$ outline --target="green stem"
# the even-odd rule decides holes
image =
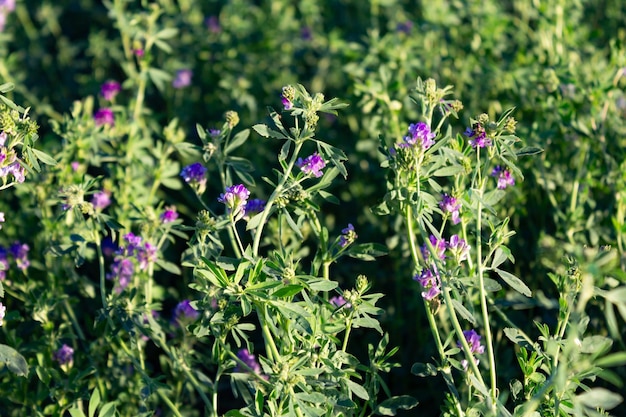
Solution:
[[[275,188],[267,202],[256,231],[253,246],[252,254],[254,257],[258,256],[258,251],[261,239],[262,232],[272,207],[277,197],[279,197],[283,191],[285,185],[289,178],[303,144],[303,142],[296,142],[295,148],[288,165],[280,182]]]
[[[163,391],[163,389],[159,389],[158,391],[157,389],[157,393],[164,403],[169,407],[173,414],[177,417],[183,417],[178,410],[178,409],[167,396]]]
[[[280,355],[273,338],[271,333],[267,324],[266,318],[267,314],[265,304],[260,307],[260,309],[257,305],[257,313],[266,344],[266,352],[271,361],[272,360],[277,361],[280,357]]]

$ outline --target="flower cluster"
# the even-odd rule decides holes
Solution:
[[[73,360],[74,349],[67,345],[68,344],[63,344],[58,350],[53,353],[53,359],[61,365],[71,364]]]
[[[496,166],[492,171],[491,176],[498,177],[497,182],[497,189],[504,189],[510,186],[515,186],[515,180],[511,173],[508,169],[504,169],[500,166]]]
[[[3,131],[4,132],[0,132],[0,179],[6,184],[10,174],[16,182],[23,183],[25,179],[25,170],[18,160],[17,155],[14,149],[10,149],[5,146],[8,138],[7,133]]]
[[[199,312],[190,305],[190,300],[185,299],[178,303],[174,310],[173,319],[175,323],[181,323],[187,321],[191,321],[196,320],[199,316]]]
[[[440,208],[446,213],[451,214],[451,218],[452,222],[456,225],[460,222],[460,216],[459,212],[461,205],[456,198],[446,194],[443,194],[442,200],[439,204]]]
[[[465,240],[461,238],[456,234],[455,234],[450,237],[450,239],[447,243],[445,239],[440,239],[433,235],[430,235],[429,240],[435,252],[436,257],[441,261],[445,263],[446,256],[446,251],[450,252],[456,261],[460,263],[461,261],[466,260],[469,255],[470,247]],[[422,246],[422,252],[424,259],[428,261],[431,253],[428,243]]]
[[[226,188],[225,192],[220,195],[218,201],[225,204],[234,220],[237,220],[243,217],[245,213],[245,209],[250,193],[248,189],[242,184],[238,184]]]
[[[244,207],[244,217],[248,218],[253,216],[261,212],[265,209],[266,201],[261,199],[252,199],[247,202]]]
[[[94,115],[94,120],[96,125],[99,126],[106,125],[110,126],[114,126],[115,122],[114,114],[111,108],[100,108]]]
[[[178,214],[177,210],[175,206],[169,206],[167,207],[166,207],[164,212],[160,215],[160,221],[164,224],[170,223],[176,221],[174,220],[178,219]]]
[[[10,246],[8,250],[1,246],[0,247],[0,263],[3,265],[0,269],[0,280],[4,280],[6,277],[6,272],[9,268],[10,264],[9,263],[8,255],[11,255],[15,262],[17,268],[25,273],[30,264],[28,257],[28,254],[30,249],[28,245],[24,243],[16,242]]]
[[[107,207],[111,204],[110,192],[106,191],[99,191],[95,193],[92,198],[91,202],[95,210],[99,210],[100,211]]]
[[[463,332],[464,337],[468,344],[470,348],[470,352],[473,354],[480,354],[484,353],[485,347],[480,343],[481,337],[476,331],[472,329]],[[461,365],[463,366],[464,370],[467,370],[469,364],[466,359],[461,361]],[[462,344],[459,340],[456,345],[460,347]],[[477,366],[480,361],[474,358]]]
[[[338,296],[334,296],[329,299],[329,303],[335,307],[338,308],[345,307],[343,308],[350,309],[352,306],[343,296],[339,295]]]
[[[352,224],[348,224],[348,227],[347,227],[342,230],[342,234],[339,239],[339,245],[342,249],[349,245],[353,243],[358,237]]]
[[[6,23],[6,19],[10,12],[14,11],[16,6],[16,1],[14,0],[0,0],[0,32],[3,31]]]
[[[398,145],[398,147],[405,148],[413,147],[417,147],[425,151],[427,150],[435,143],[433,139],[436,137],[436,133],[431,132],[430,127],[425,122],[420,122],[416,124],[410,124],[408,129],[409,135],[403,137],[404,142]]]
[[[140,270],[146,270],[149,264],[156,262],[157,258],[157,248],[149,242],[143,242],[142,238],[131,233],[124,235],[124,239],[127,243],[126,247],[122,246],[116,251],[116,255],[111,267],[111,272],[107,275],[107,279],[115,281],[115,288],[118,293],[127,287],[133,276],[135,269],[135,262]]]
[[[193,74],[192,70],[188,69],[179,69],[176,73],[174,78],[172,82],[172,86],[176,89],[180,89],[191,85],[191,82]]]
[[[320,171],[325,168],[326,164],[323,158],[316,152],[309,156],[303,159],[299,157],[295,164],[300,168],[302,172],[308,175],[312,175],[318,178],[324,174]]]
[[[108,81],[103,83],[101,87],[100,92],[104,99],[109,101],[113,101],[117,93],[121,91],[121,87],[119,83],[115,81]]]
[[[435,268],[434,264],[432,269],[428,268],[424,268],[420,274],[417,274],[412,278],[416,281],[420,283],[424,290],[421,294],[424,299],[428,301],[432,300],[441,293],[440,285],[441,285],[440,279],[436,266]]]
[[[200,163],[196,162],[183,168],[180,174],[184,181],[192,187],[198,194],[202,194],[205,189],[207,180],[206,175],[207,169]]]
[[[260,374],[261,370],[261,366],[257,361],[255,355],[251,353],[245,348],[239,350],[237,354],[237,358],[250,369],[243,367],[238,364],[235,369],[235,372],[249,372],[250,370],[255,373]]]
[[[472,128],[468,127],[464,133],[470,139],[469,144],[474,148],[482,148],[490,146],[493,144],[492,140],[488,137],[485,129],[481,123],[476,123],[472,125]]]
[[[294,87],[290,85],[282,87],[282,96],[281,98],[283,106],[285,110],[291,110],[293,107],[293,102],[295,99],[295,94],[296,92]]]

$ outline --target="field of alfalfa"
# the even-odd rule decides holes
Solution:
[[[0,0],[0,364],[0,416],[294,416],[298,417],[395,415],[555,417],[623,415],[626,372],[626,27],[626,6],[619,0],[410,1],[406,0],[141,0]]]

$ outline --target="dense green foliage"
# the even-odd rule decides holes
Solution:
[[[0,35],[1,132],[7,132],[26,169],[25,182],[0,182],[0,248],[6,315],[0,331],[0,414],[5,415],[89,415],[146,415],[264,415],[393,415],[484,415],[527,407],[546,415],[601,415],[601,408],[618,417],[626,412],[619,400],[626,380],[626,49],[626,6],[620,1],[450,1],[416,2],[396,0],[64,1],[0,2],[0,13],[6,20]],[[430,231],[454,227],[437,205],[442,191],[462,199],[462,234],[475,252],[477,240],[485,245],[474,264],[447,264],[452,299],[441,298],[441,306],[422,300],[423,288],[413,277],[425,269]],[[472,346],[457,345],[456,314],[477,330],[490,326],[489,351],[479,362],[486,381],[472,381],[459,360]],[[268,203],[261,215],[245,217],[217,198],[239,182]],[[411,123],[426,122],[437,135],[434,148],[419,155],[395,154]],[[499,144],[477,156],[464,132],[479,122]],[[135,272],[128,287],[106,277],[122,259],[132,259]],[[489,175],[496,164],[510,168],[516,181],[502,193]],[[317,152],[327,162],[322,178],[302,170],[300,160]],[[206,181],[186,181],[180,171],[196,162],[207,168]],[[236,353],[245,346],[258,357],[260,369],[250,367]],[[191,300],[200,317],[179,316],[181,300]],[[102,84],[116,80],[122,88],[110,99],[101,95]],[[73,360],[63,365],[57,351],[65,344],[74,348]],[[93,117],[101,109],[110,109],[114,124]],[[99,206],[91,198],[104,192],[111,204]],[[25,258],[16,243],[28,245],[28,267],[20,267]],[[173,206],[180,217],[164,223],[163,217]],[[351,304],[349,310],[330,301],[339,295]],[[480,397],[494,399],[493,408],[477,404]],[[144,239],[136,244],[123,237],[132,232]],[[126,253],[115,255],[113,245],[126,246]],[[356,241],[345,227],[355,225]],[[295,107],[285,109],[285,96]]]

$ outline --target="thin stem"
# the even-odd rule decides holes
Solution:
[[[288,165],[280,182],[275,188],[267,202],[256,230],[252,253],[254,257],[258,256],[258,251],[261,239],[262,233],[264,227],[272,207],[277,197],[279,197],[283,191],[284,186],[288,180],[292,170],[296,162],[299,153],[304,142],[296,142],[295,148]]]
[[[485,287],[484,272],[482,258],[482,200],[484,185],[481,175],[481,169],[480,148],[477,146],[477,165],[476,170],[478,177],[478,192],[476,230],[476,257],[477,261],[476,265],[479,282],[479,296],[485,336],[489,363],[490,381],[490,392],[492,403],[492,407],[496,407],[497,389],[497,380],[495,359],[493,345],[493,339],[490,326]]]
[[[265,304],[260,307],[261,308],[257,307],[257,313],[266,344],[266,352],[271,360],[277,361],[280,356],[272,335],[267,324],[266,317],[266,308]]]
[[[165,394],[163,389],[159,389],[158,391],[157,389],[157,393],[164,403],[169,407],[172,412],[177,417],[183,417],[178,410],[178,408],[172,402]]]

